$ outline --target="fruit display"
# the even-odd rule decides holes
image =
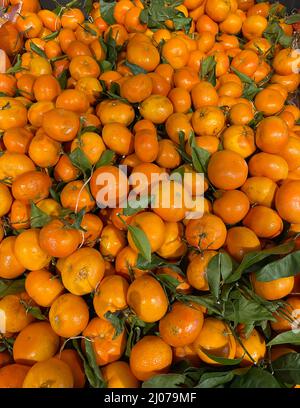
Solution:
[[[300,13],[288,14],[283,4],[248,0],[103,0],[83,3],[75,0],[63,5],[53,0],[53,9],[42,8],[38,0],[0,0],[0,388],[300,388],[300,113],[298,95],[300,80]]]

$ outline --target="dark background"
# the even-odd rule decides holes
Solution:
[[[280,0],[280,3],[285,4],[288,10],[288,11],[292,11],[293,9],[300,8],[300,0]],[[40,0],[42,7],[46,9],[53,9],[58,6],[51,0]],[[59,3],[63,5],[64,4],[68,3],[70,0],[58,0]],[[85,1],[86,0],[82,0],[81,2],[84,6]]]

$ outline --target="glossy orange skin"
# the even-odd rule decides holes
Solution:
[[[51,258],[49,254],[44,251],[40,246],[39,241],[39,229],[28,229],[18,235],[15,242],[14,249],[17,259],[26,269],[31,270],[38,270],[43,268],[49,264]]]
[[[299,200],[300,194],[299,196],[300,190],[300,182],[296,180],[294,181],[290,181],[282,185],[279,189],[276,195],[275,200],[275,205],[278,212],[281,217],[285,220],[292,223],[300,223],[300,214],[298,206]]]
[[[201,311],[192,308],[185,305],[181,303],[177,302],[173,306],[172,310],[168,313],[160,320],[159,325],[159,331],[162,338],[166,343],[174,347],[181,347],[192,343],[197,337],[202,327],[203,323],[203,315]]]
[[[25,106],[19,101],[13,98],[6,97],[2,97],[0,103],[1,108],[0,113],[0,128],[5,130],[16,127],[24,127],[27,123],[27,110]],[[7,108],[3,109],[4,106],[7,106]]]
[[[215,251],[207,250],[200,254],[199,254],[192,258],[188,266],[187,271],[187,279],[189,284],[194,288],[198,290],[204,291],[208,291],[209,287],[207,279],[207,269],[209,261],[218,253]]]
[[[238,190],[230,190],[225,192],[218,198],[213,202],[213,212],[222,219],[225,224],[235,224],[241,221],[245,217],[249,210],[250,206],[249,200],[245,193]]]
[[[112,259],[115,258],[120,250],[125,247],[126,243],[125,234],[121,230],[117,228],[113,225],[106,225],[103,229],[101,233],[100,242],[99,248],[102,255],[108,257]]]
[[[34,162],[38,166],[42,168],[52,167],[55,166],[59,159],[62,147],[60,143],[47,136],[44,132],[39,133],[41,134],[36,134],[32,139],[29,146],[28,152],[30,157]]]
[[[0,368],[0,388],[22,388],[23,382],[30,368],[27,366],[19,364],[9,364],[4,367]]]
[[[114,313],[116,311],[125,309],[127,306],[127,302],[126,298],[129,285],[125,279],[120,276],[116,275],[111,275],[113,276],[108,276],[102,280],[95,293],[93,301],[94,308],[98,316],[105,319],[105,313],[108,312]]]
[[[225,243],[228,253],[235,259],[240,263],[244,256],[247,252],[258,251],[262,248],[261,247],[259,239],[253,231],[246,227],[234,227],[229,229],[227,235],[226,243]]]
[[[32,323],[27,326],[18,334],[13,347],[13,355],[15,362],[31,366],[35,364],[36,362],[45,360],[54,356],[58,349],[59,345],[59,338],[52,329],[48,322],[35,322],[37,323]]]
[[[64,287],[56,276],[52,275],[48,270],[43,269],[38,271],[33,271],[28,274],[25,281],[25,288],[30,297],[39,305],[43,307],[49,307],[58,296],[64,291]]]
[[[96,113],[100,120],[103,125],[110,123],[119,123],[128,126],[133,122],[135,116],[133,107],[127,104],[122,101],[116,100],[107,100],[101,102],[96,108]]]
[[[281,118],[273,116],[271,116],[262,120],[258,126],[256,132],[256,144],[263,152],[268,153],[275,154],[280,152],[284,148],[288,141],[288,128],[285,122]]]
[[[103,223],[100,217],[96,216],[98,215],[87,213],[89,214],[85,214],[82,221],[81,226],[85,231],[86,232],[82,232],[85,245],[89,246],[93,246],[93,245],[99,237],[103,228]]]
[[[74,382],[73,375],[71,369],[68,364],[56,358],[51,358],[44,361],[39,362],[32,367],[31,367],[26,376],[23,384],[23,388],[73,388]]]
[[[133,281],[129,287],[127,294],[127,303],[143,321],[148,322],[154,322],[158,321],[165,315],[168,306],[168,302],[165,294],[162,287],[156,279],[148,275],[143,275]]]
[[[135,276],[136,277],[140,276],[145,273],[147,272],[145,271],[140,270],[134,266],[137,264],[138,253],[129,246],[125,246],[124,248],[119,251],[116,257],[115,262],[115,266],[116,274],[121,276],[128,280],[129,280],[131,275]]]
[[[139,382],[133,374],[127,362],[121,361],[117,361],[113,362],[102,368],[102,373],[104,378],[107,383],[107,388],[138,388]]]
[[[37,101],[52,101],[60,94],[61,90],[59,83],[56,78],[51,75],[42,75],[36,79],[33,86],[33,90],[34,96]]]
[[[32,140],[33,135],[32,134],[29,130],[21,128],[11,128],[6,131],[3,136],[3,142],[7,150],[11,152],[12,153],[17,153],[24,154],[28,152],[29,145],[31,140]]]
[[[248,76],[252,76],[256,70],[258,66],[259,62],[259,59],[257,55],[254,51],[250,50],[243,50],[234,57],[230,65],[238,71]]]
[[[160,124],[166,121],[167,118],[172,114],[174,109],[172,104],[170,100],[166,96],[160,95],[152,95],[146,99],[141,103],[139,108],[141,114],[143,118],[151,121],[155,124]]]
[[[27,204],[23,202],[18,200],[14,200],[13,205],[12,203],[11,210],[9,216],[10,223],[11,227],[17,230],[24,228],[28,228],[30,225],[30,206]]]
[[[84,300],[80,297],[70,293],[62,295],[55,299],[51,306],[49,313],[49,319],[51,326],[55,333],[62,337],[71,337],[79,335],[86,327],[88,323],[89,317],[89,313],[88,308]]]
[[[276,192],[278,188],[276,183],[267,177],[249,177],[241,188],[241,189],[247,196],[251,204],[255,204],[262,205],[268,207],[272,207],[274,203]]]
[[[43,116],[42,125],[43,129],[49,136],[58,141],[63,142],[70,141],[74,139],[78,131],[79,127],[79,119],[77,115],[73,112],[62,109],[57,109],[57,108],[48,112]]]
[[[136,214],[132,220],[131,225],[135,226],[143,230],[148,239],[151,248],[151,252],[154,252],[160,248],[164,241],[165,227],[163,220],[156,214],[152,212],[143,212]],[[134,250],[138,250],[131,235],[130,231],[128,231],[127,237],[129,245]]]
[[[93,196],[97,201],[98,205],[104,204],[104,208],[108,203],[112,207],[115,205],[119,205],[127,195],[128,191],[128,181],[126,175],[122,171],[115,167],[111,165],[103,166],[95,170],[90,181],[90,186],[91,192]],[[104,176],[108,173],[112,178]],[[104,190],[104,197],[101,190],[105,189]]]
[[[132,348],[130,356],[130,366],[131,370],[136,378],[142,381],[144,381],[150,378],[155,375],[167,373],[169,369],[172,362],[172,351],[171,347],[167,344],[160,338],[156,336],[146,336],[142,339]]]
[[[287,305],[281,309],[278,310],[284,312],[284,315],[273,314],[276,320],[270,323],[272,328],[275,332],[282,332],[289,331],[293,329],[299,329],[299,324],[298,320],[299,318],[299,311],[300,301],[299,296],[289,296],[286,300]]]
[[[75,251],[78,247],[81,242],[82,238],[80,232],[77,230],[69,228],[66,228],[62,222],[58,220],[52,220],[49,224],[45,225],[40,231],[39,240],[41,248],[46,251],[50,255],[56,257],[65,257],[69,255]]]
[[[269,300],[274,300],[283,298],[291,293],[293,289],[294,285],[294,276],[287,277],[285,278],[281,278],[266,282],[257,280],[255,274],[251,274],[251,282],[256,293],[263,298]]]
[[[254,231],[259,238],[268,238],[272,239],[280,234],[283,228],[283,223],[280,217],[277,212],[267,207],[258,205],[252,208],[244,219],[243,224]]]
[[[57,97],[56,102],[56,108],[61,109],[65,109],[79,114],[87,112],[89,108],[89,100],[85,92],[82,91],[78,89],[68,89],[63,91],[62,91],[60,95]]]
[[[72,294],[81,296],[92,292],[103,278],[105,266],[103,258],[101,254],[96,249],[87,247],[78,249],[63,260],[63,265],[61,271],[62,280],[64,285]]]
[[[226,228],[224,223],[220,218],[215,215],[209,214],[204,214],[201,218],[197,219],[190,219],[186,227],[185,235],[188,243],[193,246],[202,250],[209,249],[218,249],[224,244],[226,237]]]
[[[167,259],[171,258],[172,259],[179,258],[185,254],[187,249],[186,245],[182,238],[183,238],[183,230],[182,225],[178,222],[165,222],[165,237],[164,241],[162,245],[157,252],[159,256]]]
[[[84,388],[86,381],[83,364],[81,359],[76,351],[72,349],[65,349],[61,351],[54,357],[66,363],[70,368],[71,369],[74,381],[74,388]]]
[[[87,189],[84,185],[84,182],[81,180],[77,180],[75,181],[71,181],[67,184],[66,184],[61,193],[61,203],[64,208],[68,208],[74,212],[78,212],[84,208],[88,211],[92,210],[95,206],[95,202]]]
[[[159,54],[157,50],[154,45],[149,42],[144,41],[139,42],[138,40],[133,42],[129,42],[127,49],[127,60],[132,63],[134,63],[145,69],[147,71],[154,71],[159,64],[160,60]]]
[[[236,342],[228,326],[222,321],[216,319],[212,317],[207,317],[209,318],[204,319],[204,323],[202,329],[193,344],[193,346],[196,350],[201,360],[209,364],[214,365],[218,365],[220,364],[207,356],[206,353],[221,357],[230,358],[234,358],[236,350]]]
[[[124,81],[121,85],[121,93],[122,97],[126,98],[129,102],[134,103],[142,102],[145,99],[151,95],[153,87],[151,77],[145,74],[138,74],[138,75],[130,77]]]
[[[193,87],[191,91],[191,96],[193,104],[195,108],[196,109],[200,108],[204,106],[206,107],[209,106],[216,106],[218,102],[218,95],[212,84],[206,81],[201,81]]]
[[[31,124],[36,127],[40,127],[42,124],[43,117],[45,113],[50,111],[55,108],[55,106],[53,102],[45,101],[41,101],[35,103],[31,105],[28,111],[28,119]]]
[[[26,305],[30,305],[33,303],[29,296],[25,292],[18,294],[13,294],[4,296],[0,301],[0,305],[1,317],[2,315],[5,323],[4,328],[5,332],[10,333],[18,333],[34,320],[34,317],[26,312]]]
[[[261,152],[256,154],[251,157],[248,164],[249,166],[249,172],[252,176],[267,177],[275,182],[286,179],[288,175],[288,165],[284,158],[278,155],[267,153]]]
[[[241,338],[242,346],[237,341],[236,347],[236,351],[235,358],[242,358],[241,366],[247,366],[251,365],[256,364],[265,357],[266,351],[266,346],[265,341],[262,335],[254,328],[247,339],[243,334],[243,332],[240,328],[239,333]],[[245,352],[244,347],[250,355],[250,356]]]
[[[32,172],[27,172],[20,175],[15,179],[12,185],[12,193],[15,199],[22,201],[26,203],[31,202],[29,201],[37,202],[49,196],[49,190],[51,186],[52,182],[49,176],[45,173],[34,171],[30,171]]]
[[[54,175],[57,181],[63,181],[67,182],[73,180],[78,177],[79,171],[75,166],[74,167],[67,155],[62,155],[59,160],[55,167],[54,171]]]
[[[256,149],[254,132],[249,126],[243,125],[244,126],[238,125],[232,125],[225,130],[222,135],[223,144],[224,148],[235,152],[239,154],[244,158],[246,158],[254,153]]]
[[[97,317],[90,320],[89,324],[83,332],[83,336],[87,337],[92,341],[92,345],[95,353],[96,360],[98,365],[102,366],[112,362],[120,359],[125,349],[126,343],[126,334],[125,330],[114,339],[115,329],[109,321]]]
[[[229,190],[238,188],[243,185],[246,180],[248,172],[248,168],[247,164],[243,158],[238,154],[234,152],[228,150],[225,150],[214,153],[211,157],[208,166],[208,177],[211,182],[215,186],[220,189]]]

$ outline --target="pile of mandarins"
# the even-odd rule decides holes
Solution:
[[[250,0],[100,0],[83,9],[76,0],[63,6],[53,1],[54,11],[42,9],[38,0],[1,0],[0,39],[0,326],[0,387],[32,388],[133,387],[248,387],[293,387],[300,383],[299,319],[300,314],[300,113],[295,97],[300,81],[300,57],[295,45],[298,14],[287,15],[284,5]],[[131,190],[129,174],[143,174],[148,180],[163,173],[190,176],[189,194],[196,204],[191,208],[176,208],[172,199],[167,209],[159,201],[154,209],[147,200],[137,208],[121,205]],[[102,174],[111,174],[119,182],[109,186],[117,194],[117,205],[105,206],[96,198],[105,186],[96,182]],[[160,191],[168,184],[176,195],[183,196],[185,187],[175,180],[159,181]],[[201,202],[204,207],[204,216],[187,219],[186,212],[196,212]],[[205,176],[204,188],[199,196],[197,173]],[[119,171],[121,164],[129,168],[128,174]]]

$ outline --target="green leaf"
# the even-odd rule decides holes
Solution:
[[[177,22],[177,27],[181,27],[188,31],[190,29],[186,26],[192,22],[189,19],[185,20],[182,19],[183,14],[175,8],[181,4],[182,4],[182,0],[148,0],[147,5],[142,11],[140,15],[140,21],[145,24],[147,24],[150,29],[157,28],[164,28],[166,20],[171,20]]]
[[[110,29],[106,38],[106,42],[102,37],[99,37],[99,41],[105,52],[106,56],[106,61],[108,61],[111,65],[111,69],[115,69],[118,56],[118,52],[119,48],[116,43],[115,39],[112,37],[112,33],[111,29]]]
[[[275,377],[285,384],[289,384],[293,385],[300,384],[300,353],[289,353],[279,357],[279,358],[272,362],[272,368],[274,372]]]
[[[282,29],[279,24],[278,21],[271,20],[263,34],[263,38],[264,37],[275,47],[278,43],[285,48],[291,46],[293,37],[291,36],[287,36]]]
[[[83,127],[80,131],[80,135],[79,133],[80,136],[85,133],[89,132],[98,133],[98,134],[100,133],[100,129],[98,127],[94,126],[85,126],[87,127]]]
[[[113,67],[112,63],[107,60],[103,60],[99,62],[99,67],[100,65],[101,72],[111,71]]]
[[[90,366],[93,370],[95,376],[97,380],[99,386],[96,388],[104,388],[105,386],[105,382],[103,378],[102,374],[97,364],[94,349],[92,343],[92,341],[87,341],[89,340],[85,339],[85,347],[87,359]]]
[[[240,364],[243,359],[244,358],[235,359],[231,359],[220,357],[210,354],[206,352],[205,353],[203,349],[201,350],[211,359],[222,365],[231,366]]]
[[[184,30],[185,34],[189,33],[193,19],[189,17],[185,17],[185,16],[182,12],[178,11],[178,13],[176,17],[172,19],[174,25],[174,29],[177,31],[180,30]]]
[[[181,156],[184,161],[185,162],[190,164],[192,162],[190,156],[186,153],[185,148],[185,134],[183,131],[179,131],[178,135],[179,139],[179,145],[177,148],[177,150]],[[183,167],[179,167],[177,170],[181,168],[182,168],[183,171],[181,175],[183,178],[184,173],[184,169]]]
[[[259,111],[257,112],[256,112],[253,119],[249,122],[248,126],[250,126],[250,127],[255,129],[260,122],[264,117],[263,113]]]
[[[284,21],[287,24],[294,24],[300,22],[300,13],[296,13],[286,17]]]
[[[103,166],[112,164],[115,154],[112,150],[106,149],[102,154],[99,160],[96,164],[95,167],[96,169]]]
[[[240,78],[243,83],[244,87],[242,96],[250,100],[254,100],[253,99],[258,92],[263,89],[258,87],[254,80],[253,80],[245,74],[239,71],[233,67],[231,67],[231,70]]]
[[[156,254],[152,254],[151,259],[150,261],[146,260],[144,257],[139,254],[137,259],[136,268],[144,270],[151,270],[156,269],[162,267],[168,267],[179,273],[179,274],[183,275],[183,273],[179,266],[178,266],[180,262],[174,262],[176,263],[171,262],[167,262],[165,259],[160,257]]]
[[[128,67],[134,75],[143,74],[147,73],[148,71],[141,67],[126,60],[124,64],[124,65]]]
[[[218,387],[221,385],[228,383],[233,380],[234,376],[234,372],[233,371],[229,371],[227,372],[212,372],[204,373],[201,377],[200,381],[198,383],[195,388],[213,388]]]
[[[52,219],[53,218],[37,207],[35,203],[31,202],[30,213],[30,222],[31,228],[40,228],[49,223]]]
[[[229,320],[235,323],[235,324],[240,323],[248,324],[253,322],[257,322],[267,320],[275,320],[273,313],[277,307],[271,307],[273,303],[269,302],[267,304],[269,308],[263,306],[263,304],[259,302],[254,299],[248,299],[240,293],[237,299],[232,299],[232,302],[226,302],[225,307],[224,317]],[[237,293],[231,292],[231,296],[237,294]]]
[[[47,320],[47,317],[42,314],[40,307],[36,306],[32,306],[26,302],[22,300],[20,300],[20,302],[24,307],[27,313],[31,314],[32,316],[39,320]]]
[[[114,15],[113,17],[114,12],[114,8],[116,4],[116,1],[114,0],[101,0],[99,1],[100,7],[101,17],[110,25],[114,24],[115,22]]]
[[[144,382],[143,381],[142,388],[180,388],[180,386],[184,385],[186,379],[185,375],[181,374],[160,374],[162,375],[157,375]]]
[[[0,298],[2,298],[5,296],[17,293],[23,292],[25,289],[25,279],[11,280],[4,279],[0,279]]]
[[[246,373],[246,374],[236,377],[230,387],[231,388],[280,388],[280,385],[271,373],[261,368],[255,367],[251,367]]]
[[[113,313],[109,311],[107,311],[104,316],[113,326],[115,328],[115,332],[113,338],[113,340],[117,338],[124,330],[125,324],[125,319],[123,313],[119,311]]]
[[[300,257],[300,250],[291,253],[280,259],[267,264],[255,274],[258,281],[268,282],[277,279],[296,275],[299,273]]]
[[[156,274],[155,277],[164,287],[170,290],[174,293],[176,292],[176,289],[180,283],[177,279],[172,276],[165,274]]]
[[[93,8],[93,0],[85,0],[84,2],[83,9],[84,9],[86,14],[89,15]]]
[[[200,74],[200,78],[209,82],[214,86],[216,85],[216,62],[215,57],[211,55],[203,59],[201,63]]]
[[[151,247],[148,239],[146,235],[143,230],[136,226],[128,225],[128,230],[135,245],[138,250],[138,251],[146,260],[151,261]]]
[[[57,79],[59,83],[62,90],[66,89],[68,76],[68,70],[63,70],[65,71],[62,71],[60,75],[59,75]]]
[[[83,219],[83,218],[86,213],[86,206],[79,211],[80,212],[74,213],[69,213],[68,209],[67,212],[67,217],[69,217],[72,221],[72,223],[64,221],[66,224],[67,228],[72,229],[80,230],[84,232],[87,232],[81,226]]]
[[[216,303],[216,299],[211,295],[202,295],[204,296],[178,294],[176,297],[177,300],[188,304],[192,302],[198,304],[199,304],[207,308],[210,312],[215,314],[219,316],[223,316],[222,310],[221,309]]]
[[[207,278],[210,290],[214,297],[217,299],[219,298],[221,278],[225,281],[232,271],[233,266],[232,261],[230,257],[226,252],[220,252],[211,259],[208,264],[207,271]]]
[[[247,269],[265,259],[273,255],[284,255],[290,253],[294,249],[295,245],[294,241],[290,241],[290,242],[260,251],[254,251],[249,253],[244,256],[242,261],[236,270],[230,275],[226,281],[227,283],[231,283],[239,280],[242,275]]]
[[[77,340],[73,340],[73,345],[83,362],[84,366],[84,370],[89,383],[92,388],[105,388],[106,384],[103,378],[100,370],[97,364],[92,344],[92,341],[85,338],[85,347],[87,359],[83,354],[78,344]]]
[[[296,330],[287,331],[279,334],[270,341],[267,345],[268,346],[272,346],[276,345],[287,344],[300,345],[300,329],[294,329]]]
[[[200,173],[205,173],[207,172],[207,168],[210,157],[210,153],[206,150],[196,145],[195,136],[196,135],[192,134],[189,139],[190,147],[191,145],[192,155],[192,160],[193,166],[196,171]]]
[[[31,40],[30,45],[30,49],[41,57],[47,59],[45,52],[39,47],[34,43]]]
[[[17,60],[15,64],[6,71],[7,74],[12,74],[23,71],[24,70],[28,70],[24,67],[22,67],[22,62],[20,54],[17,55]]]
[[[82,171],[84,174],[92,169],[92,166],[89,160],[84,153],[81,148],[77,147],[74,151],[69,154],[69,157],[73,165]]]
[[[50,34],[42,38],[43,40],[47,42],[48,41],[55,39],[59,34],[60,31],[55,31]]]
[[[123,210],[123,214],[126,216],[130,216],[135,214],[144,209],[148,207],[150,199],[150,197],[148,196],[143,195],[140,200],[131,200],[129,199],[127,203],[127,207],[124,207]]]

